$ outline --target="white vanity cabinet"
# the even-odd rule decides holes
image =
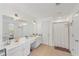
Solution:
[[[36,48],[40,46],[41,42],[41,36],[36,36],[36,38],[34,39],[32,38],[31,48]]]
[[[8,56],[21,56],[22,54],[22,50],[21,46],[17,46],[17,47],[10,49],[6,49],[7,55]]]
[[[21,41],[20,43],[14,44],[11,45],[6,47],[6,55],[9,56],[26,56],[30,54],[30,44],[29,40],[24,42]]]

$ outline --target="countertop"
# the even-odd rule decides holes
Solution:
[[[20,38],[18,42],[11,42],[11,44],[7,45],[4,46],[4,48],[8,49],[6,50],[14,48],[21,45],[22,43],[26,42],[32,44],[34,41],[35,43],[35,40],[39,37],[41,36],[33,36],[31,37],[26,38],[24,37]]]
[[[6,50],[14,48],[21,45],[21,44],[26,42],[29,43],[31,42],[29,40],[25,40],[27,39],[23,37],[24,38],[20,38],[18,42],[11,42],[11,44],[7,45],[4,46],[4,48],[8,49]]]

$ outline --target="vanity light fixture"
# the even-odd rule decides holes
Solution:
[[[34,21],[33,24],[36,24]]]
[[[21,28],[22,26],[26,26],[28,24],[26,23],[22,23],[18,26]]]
[[[15,21],[16,20],[20,20],[21,19],[16,12],[13,17]]]
[[[74,15],[74,17],[75,17],[79,16],[78,12],[77,14]]]
[[[27,25],[27,23],[22,23],[23,26]]]
[[[72,16],[75,17],[79,16],[79,11],[78,11]]]
[[[18,14],[17,13],[13,14],[17,17],[18,17]]]

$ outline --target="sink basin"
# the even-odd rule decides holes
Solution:
[[[26,39],[24,38],[20,38],[18,42],[14,41],[16,40],[14,38],[11,42],[10,40],[10,44],[4,46],[5,48],[10,49],[20,45],[21,43],[26,42]]]
[[[27,40],[30,40],[31,44],[36,41],[39,36],[32,36],[27,38],[29,39]]]

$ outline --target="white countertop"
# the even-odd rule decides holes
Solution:
[[[15,47],[19,46],[23,43],[25,42],[29,43],[31,41],[27,40],[25,39],[27,38],[22,37],[24,38],[21,38],[20,37],[19,42],[12,42],[10,43],[12,44],[3,46],[7,49],[15,48]]]
[[[33,37],[30,37],[27,39],[30,40],[31,45],[34,41],[36,41],[38,37],[41,37],[39,36],[31,36]]]
[[[34,41],[35,43],[35,40],[39,37],[41,36],[31,36],[33,37],[29,37],[27,38],[23,37],[19,39],[19,42],[11,42],[11,44],[9,45],[5,45],[4,48],[9,49],[14,48],[21,45],[22,43],[26,42],[32,44]]]

